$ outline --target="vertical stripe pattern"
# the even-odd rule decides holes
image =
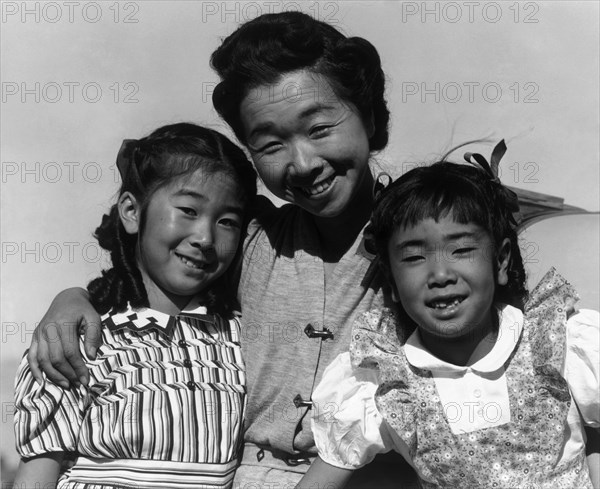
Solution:
[[[179,464],[170,481],[160,477],[162,485],[190,487],[201,482],[204,487],[228,487],[241,443],[246,395],[246,380],[239,340],[239,321],[206,314],[206,308],[200,307],[190,311],[185,311],[173,318],[149,309],[109,315],[103,319],[103,343],[95,360],[87,362],[90,372],[90,387],[63,389],[47,380],[41,386],[33,380],[26,358],[21,362],[16,381],[15,434],[19,453],[25,458],[53,451],[74,451],[79,453],[81,462],[64,474],[59,487],[82,489],[114,484],[119,481],[102,478],[113,473],[107,464],[119,461],[119,480],[127,480],[127,466],[141,461]],[[155,487],[157,476],[143,476],[153,471],[138,468],[131,477],[138,487]],[[209,476],[198,480],[202,472],[200,464],[207,464]],[[186,472],[186,464],[190,464],[190,473]]]

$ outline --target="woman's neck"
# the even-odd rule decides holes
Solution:
[[[358,235],[370,218],[374,203],[373,195],[372,191],[373,187],[373,177],[369,170],[363,180],[359,189],[342,213],[334,217],[329,218],[315,217],[315,224],[321,240],[323,255],[324,262],[338,262],[344,254],[352,245],[355,241]]]

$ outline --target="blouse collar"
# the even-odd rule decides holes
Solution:
[[[422,343],[418,328],[408,339],[405,346],[405,352],[408,362],[415,367],[436,372],[446,372],[463,373],[467,371],[473,371],[481,373],[491,373],[503,366],[515,348],[520,337],[523,327],[523,313],[513,306],[500,304],[497,309],[499,317],[499,330],[495,345],[488,354],[471,365],[459,366],[444,361],[431,354]]]
[[[213,316],[207,314],[207,310],[205,306],[201,305],[200,297],[195,296],[188,304],[177,316],[172,316],[150,308],[140,308],[134,309],[129,304],[126,310],[122,312],[110,312],[102,317],[103,324],[110,330],[115,331],[125,329],[139,332],[151,329],[154,329],[168,335],[170,334],[176,322],[177,317],[186,316],[208,321],[212,322]]]

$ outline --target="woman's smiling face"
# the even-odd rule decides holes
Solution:
[[[341,214],[364,186],[371,186],[372,180],[368,165],[370,153],[369,144],[370,131],[356,108],[336,95],[325,77],[306,70],[287,73],[275,84],[256,87],[248,93],[241,103],[240,114],[244,130],[245,141],[261,178],[269,190],[279,198],[298,205],[315,216],[324,217],[335,217]]]

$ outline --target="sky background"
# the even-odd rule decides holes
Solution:
[[[211,94],[217,80],[207,64],[211,53],[237,25],[262,13],[301,10],[333,24],[348,35],[365,37],[378,48],[387,78],[387,95],[392,116],[389,148],[375,156],[374,164],[396,176],[418,164],[429,162],[456,144],[478,138],[506,139],[508,150],[501,164],[504,184],[562,197],[566,203],[595,211],[599,210],[599,3],[595,1],[507,2],[401,2],[394,1],[216,2],[182,1],[92,2],[1,2],[1,67],[2,88],[1,135],[2,193],[1,197],[2,445],[3,467],[8,474],[18,459],[12,449],[12,381],[18,360],[30,342],[32,332],[58,290],[87,284],[107,262],[91,234],[119,190],[114,160],[123,138],[140,138],[160,125],[181,121],[203,123],[231,135],[212,107]],[[598,309],[598,217],[587,217],[547,220],[526,231],[522,237],[531,282],[538,280],[551,263],[580,289],[583,305]],[[489,157],[493,144],[470,147]]]

